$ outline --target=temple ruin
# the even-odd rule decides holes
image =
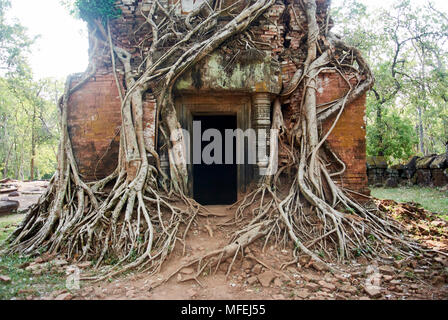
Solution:
[[[175,249],[183,256],[193,230],[210,217],[220,216],[215,205],[226,212],[221,217],[230,217],[224,228],[228,243],[201,254],[167,277],[172,278],[184,267],[197,266],[198,275],[208,267],[217,269],[223,260],[234,260],[246,248],[261,240],[266,245],[271,242],[290,248],[296,263],[301,253],[329,269],[328,261],[343,261],[362,255],[372,258],[381,254],[411,255],[415,247],[412,241],[402,240],[402,228],[379,210],[371,210],[366,168],[366,133],[365,110],[366,93],[374,84],[374,77],[360,50],[348,45],[334,33],[329,0],[260,0],[146,1],[124,0],[103,4],[83,2],[79,12],[89,25],[90,63],[86,72],[68,78],[65,93],[60,100],[62,132],[57,172],[38,205],[31,208],[22,224],[10,237],[10,252],[59,252],[79,260],[92,259],[100,266],[111,258],[120,262],[111,269],[106,268],[102,279],[109,279],[135,268],[143,268],[157,274]],[[228,134],[234,143],[236,130],[236,145],[227,146]],[[225,150],[220,142],[223,131],[226,136]]]
[[[220,126],[224,129],[260,130],[271,128],[274,99],[290,81],[306,57],[305,47],[307,18],[298,1],[278,1],[240,36],[233,37],[177,79],[174,89],[175,104],[179,121],[183,128],[191,132],[193,121],[200,119],[204,128]],[[121,122],[121,104],[109,48],[107,42],[94,43],[95,33],[101,33],[90,26],[90,53],[96,68],[95,74],[78,90],[71,95],[68,104],[68,129],[80,175],[86,181],[96,181],[110,175],[117,167]],[[350,192],[353,197],[362,200],[362,195],[369,195],[366,168],[366,140],[365,95],[347,106],[327,142],[346,166],[345,174],[335,178],[335,182]],[[204,203],[232,203],[250,188],[251,184],[256,183],[268,164],[267,158],[258,158],[255,165],[246,163],[234,166],[219,165],[204,167],[189,165],[189,195]],[[111,39],[116,47],[124,48],[133,55],[131,62],[133,71],[138,75],[143,65],[142,57],[146,56],[153,40],[149,24],[145,22],[153,1],[145,0],[121,0],[116,2],[122,16],[110,22]],[[157,104],[154,92],[149,89],[144,98],[144,136],[147,147],[156,149],[161,156],[161,167],[169,175],[169,165],[163,137],[157,130]],[[318,75],[317,106],[323,113],[328,105],[346,94],[349,89],[347,81],[335,70],[325,70]],[[282,110],[286,125],[292,126],[300,115],[299,107],[303,98],[303,90],[298,90],[283,102]],[[172,10],[181,10],[180,14],[187,15],[204,1],[186,1],[160,0],[162,4]],[[326,21],[326,28],[332,28],[332,21],[328,18],[329,0],[317,0],[319,21]],[[265,150],[269,155],[269,138],[258,136],[256,150]],[[122,92],[126,92],[123,65],[117,64],[118,76]],[[245,7],[245,1],[222,1],[222,6]],[[334,122],[336,115],[324,122],[320,129],[325,132]],[[207,193],[228,194],[228,197],[207,199]],[[354,83],[360,81],[355,74],[345,74]],[[82,75],[73,77],[72,88],[81,79]],[[163,47],[152,54],[157,57],[163,54]],[[230,20],[223,15],[219,21],[224,24]],[[237,146],[244,149],[247,155],[250,146]],[[337,170],[339,163],[333,163]],[[280,153],[280,164],[283,157]]]

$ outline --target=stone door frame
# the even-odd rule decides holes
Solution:
[[[182,128],[190,132],[191,140],[193,137],[193,120],[195,116],[209,116],[232,115],[237,117],[237,128],[244,131],[251,128],[251,100],[249,95],[239,94],[225,95],[227,94],[201,94],[202,95],[189,94],[185,94],[177,98],[175,103],[176,107],[176,111]],[[238,187],[238,194],[246,192],[248,186],[253,179],[253,166],[246,164],[244,165],[238,165],[237,173]],[[193,165],[188,165],[189,179],[189,188],[190,196],[192,196],[194,179],[193,172]],[[245,141],[244,150],[246,160],[248,151],[247,141]],[[191,147],[193,142],[190,142]]]
[[[237,128],[245,131],[251,128],[256,130],[258,135],[256,148],[266,154],[269,152],[269,131],[271,127],[272,105],[273,95],[269,93],[231,93],[201,92],[200,94],[196,93],[183,93],[176,97],[175,101],[176,111],[182,128],[190,132],[190,137],[192,137],[193,116],[204,115],[214,116],[225,115],[236,115],[237,119]],[[257,165],[238,165],[238,191],[239,195],[246,192],[249,185],[253,182],[258,182],[268,166],[268,157],[264,157],[260,158],[257,153]],[[189,177],[189,191],[191,197],[193,192],[193,165],[188,165]],[[248,159],[248,150],[247,139],[245,139],[245,159]],[[265,136],[258,134],[260,130],[265,130],[268,134]]]

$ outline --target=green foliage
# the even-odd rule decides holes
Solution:
[[[62,94],[62,82],[50,79],[34,80],[27,59],[32,41],[27,37],[25,28],[18,24],[9,22],[5,17],[10,1],[0,0],[0,69],[4,72],[0,72],[0,177],[25,180],[31,177],[32,168],[34,168],[34,178],[39,178],[52,176],[56,167],[56,155],[59,135],[58,111],[56,106],[58,97]]]
[[[10,6],[10,0],[0,0],[0,71],[11,73],[23,73],[24,71],[25,54],[29,53],[30,47],[34,41],[34,39],[30,39],[26,34],[26,29],[18,23],[10,23],[6,18],[6,13]]]
[[[63,289],[65,285],[65,275],[51,268],[46,272],[41,275],[37,276],[28,271],[24,270],[24,266],[33,261],[30,257],[18,255],[0,255],[0,272],[3,276],[7,276],[12,280],[8,283],[4,283],[0,284],[0,300],[8,300],[14,298],[19,298],[23,299],[29,296],[38,297],[53,291]],[[0,246],[4,239],[11,234],[23,219],[23,215],[13,215],[15,216],[0,217]]]
[[[383,111],[381,121],[375,118],[376,109],[376,101],[369,101],[367,105],[367,112],[370,119],[373,119],[367,127],[367,154],[370,156],[382,155],[389,159],[389,162],[396,162],[393,160],[398,160],[409,159],[415,152],[414,146],[418,143],[417,135],[411,120],[405,116],[400,114],[398,110],[394,108],[385,108]]]
[[[16,255],[12,256],[0,256],[0,268],[2,271],[2,275],[7,276],[11,279],[11,282],[0,285],[0,300],[8,300],[12,298],[21,298],[23,299],[29,296],[38,297],[49,293],[56,290],[64,289],[65,285],[65,275],[51,270],[48,271],[39,276],[35,276],[31,272],[23,270],[21,266],[32,261],[29,257]]]
[[[395,188],[391,189],[385,188],[374,188],[371,190],[374,197],[381,199],[388,199],[400,202],[413,202],[420,203],[426,210],[443,215],[448,218],[448,192],[431,188],[425,188],[414,186],[416,187],[402,188]]]
[[[405,161],[413,154],[421,154],[444,153],[445,143],[448,139],[448,111],[447,107],[448,97],[448,49],[446,45],[448,38],[448,14],[436,8],[427,1],[425,3],[414,0],[396,0],[392,3],[385,3],[380,10],[366,5],[366,0],[340,0],[339,5],[332,10],[336,21],[336,33],[340,34],[348,43],[361,49],[368,60],[376,79],[374,89],[368,94],[367,107],[367,116],[368,154],[373,155],[383,155],[391,162]]]
[[[4,239],[5,241],[8,237],[16,228],[22,220],[23,219],[23,215],[15,214],[17,215],[12,215],[1,217],[0,218],[0,249]]]
[[[47,79],[36,81],[29,76],[0,78],[0,173],[3,178],[10,178],[22,180],[30,180],[31,174],[32,159],[34,156],[34,179],[50,178],[56,170],[56,158],[59,136],[58,111],[56,105],[56,97],[62,93],[62,83],[58,81]]]
[[[121,15],[121,11],[117,8],[116,9],[115,0],[76,0],[75,7],[81,19],[90,22],[94,20],[99,20],[103,22],[107,21],[109,19],[113,19],[118,17]]]

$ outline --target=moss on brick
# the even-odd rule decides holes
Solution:
[[[437,156],[432,162],[430,166],[431,169],[443,169],[448,167],[448,160],[447,155],[439,155],[441,156]]]
[[[417,169],[429,169],[431,165],[431,164],[435,159],[437,157],[433,156],[427,156],[429,157],[424,157],[418,160],[416,165]]]

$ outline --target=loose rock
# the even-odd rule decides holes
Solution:
[[[8,195],[9,198],[18,197],[20,196],[20,193],[16,191],[11,193]]]
[[[246,259],[243,263],[242,268],[244,270],[248,269],[252,269],[253,265],[252,261]]]
[[[14,212],[19,208],[20,204],[18,201],[8,200],[6,201],[0,201],[0,214],[9,214]]]
[[[306,288],[313,291],[315,291],[320,287],[317,284],[310,282],[306,284],[305,287]]]
[[[317,282],[321,280],[322,278],[322,277],[311,274],[304,274],[303,277],[306,281],[310,281]]]
[[[258,279],[263,287],[269,287],[271,283],[274,279],[275,278],[275,274],[273,272],[269,271],[267,271],[262,274],[258,275]]]
[[[252,285],[258,282],[258,278],[255,276],[248,278],[247,282],[248,282],[249,285]]]
[[[312,266],[315,270],[320,271],[327,271],[328,269],[328,267],[323,263],[317,261],[313,261],[312,264]]]
[[[380,267],[379,268],[380,272],[387,275],[394,275],[395,273],[395,269],[393,267],[389,266],[382,266]]]
[[[350,285],[344,285],[340,287],[340,289],[343,293],[344,292],[351,294],[356,294],[357,290],[356,288]]]
[[[325,281],[319,281],[318,283],[321,287],[331,290],[335,290],[336,288],[336,286],[332,284]]]
[[[280,278],[276,278],[274,281],[274,286],[278,287],[282,287],[283,283],[283,282]]]
[[[73,299],[73,298],[72,294],[68,293],[63,293],[65,294],[61,294],[55,298],[55,300],[60,301],[68,301]]]
[[[295,292],[295,295],[300,298],[303,299],[305,299],[309,297],[310,296],[310,292],[306,289],[301,289],[303,290],[299,290]]]
[[[254,266],[252,270],[253,273],[259,275],[261,273],[263,266],[259,264],[258,264]]]
[[[364,288],[365,291],[370,297],[375,298],[381,296],[381,288],[377,286],[371,285],[366,285]]]

